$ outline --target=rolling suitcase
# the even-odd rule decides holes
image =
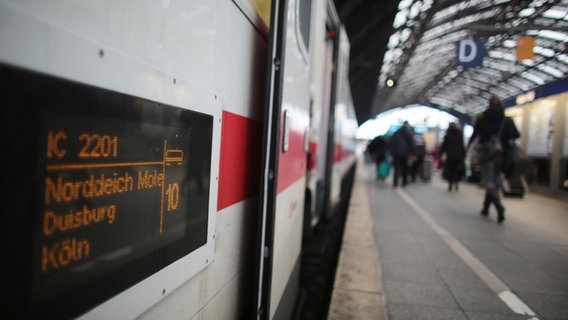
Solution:
[[[420,176],[423,182],[430,182],[432,174],[433,166],[433,156],[431,155],[425,155]]]
[[[391,165],[389,157],[387,156],[384,161],[381,162],[379,166],[377,166],[377,178],[381,180],[385,180],[390,174],[391,169]]]
[[[516,197],[520,198],[524,197],[525,191],[525,187],[522,175],[511,175],[511,176],[503,178],[502,188],[503,196],[506,197]]]

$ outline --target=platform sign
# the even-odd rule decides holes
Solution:
[[[466,67],[478,67],[482,66],[485,53],[484,43],[480,40],[468,39],[457,41],[456,46],[457,47],[456,54],[456,65]]]
[[[2,83],[11,86],[1,100],[6,123],[12,133],[11,146],[3,145],[15,158],[4,161],[2,170],[15,170],[11,184],[15,198],[3,205],[4,228],[10,241],[9,254],[18,254],[22,261],[12,265],[13,285],[23,287],[13,302],[29,308],[30,316],[42,316],[50,319],[74,317],[90,309],[206,244],[208,231],[209,186],[211,166],[212,116],[166,105],[110,91],[2,67]]]

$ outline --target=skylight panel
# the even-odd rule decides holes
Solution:
[[[404,9],[410,6],[413,2],[413,0],[401,0],[398,7],[399,11]]]
[[[564,42],[568,41],[568,35],[565,33],[555,31],[547,30],[543,30],[538,33],[538,36],[544,38],[562,42]]]
[[[519,88],[524,91],[526,91],[532,88],[532,86],[527,82],[522,79],[515,78],[515,79],[508,80],[510,84],[515,86]]]
[[[524,9],[519,12],[519,16],[522,17],[527,17],[531,15],[535,12],[535,9],[533,8],[528,8]]]
[[[486,2],[486,0],[474,0],[470,1],[462,1],[456,4],[438,12],[435,17],[434,20],[442,20],[447,18],[450,16],[462,11]]]
[[[568,64],[568,55],[566,54],[559,54],[556,58],[561,62],[565,63],[563,64]]]
[[[491,68],[495,69],[502,72],[510,73],[514,71],[514,65],[512,64],[506,64],[500,63],[493,61],[487,61],[487,66]]]
[[[539,46],[535,46],[533,50],[536,53],[546,57],[553,57],[555,53],[554,50],[547,48],[546,48]]]
[[[509,95],[509,93],[501,88],[497,86],[492,89],[493,93],[497,95],[497,96],[504,97]]]
[[[550,60],[545,63],[547,64],[542,64],[542,66],[550,67],[551,68],[555,69],[565,74],[567,74],[568,72],[568,64],[565,64],[556,60]]]
[[[509,61],[515,61],[516,57],[515,55],[510,53],[496,50],[491,50],[489,53],[489,57],[502,60]]]
[[[481,104],[483,104],[487,103],[487,101],[483,96],[482,98],[482,94],[484,94],[484,92],[481,93],[481,94],[477,96],[473,96],[472,99]]]
[[[481,68],[477,74],[485,74],[495,78],[500,78],[502,75],[502,73],[496,70],[487,68]]]
[[[413,19],[418,16],[418,15],[421,11],[421,4],[420,2],[416,2],[411,8],[409,14],[409,18],[412,19]]]
[[[394,28],[397,29],[404,25],[406,23],[407,19],[408,9],[404,9],[406,10],[402,10],[397,13],[394,20],[393,25]]]
[[[543,72],[537,68],[534,68],[526,71],[529,73],[545,80],[545,82],[548,82],[553,80],[554,78],[555,77],[547,73]]]
[[[564,75],[565,74],[561,71],[555,68],[545,65],[539,65],[537,68],[541,71],[553,76],[557,78],[563,77]]]
[[[551,8],[543,13],[542,16],[547,18],[559,20],[562,19],[566,19],[568,14],[568,10],[563,10],[567,8]]]
[[[542,6],[543,5],[548,1],[546,0],[535,0],[528,6],[533,7],[537,7],[537,8]]]
[[[425,0],[424,2],[423,0],[422,11],[423,12],[424,12],[428,10],[432,7],[433,1],[434,0]]]
[[[536,64],[534,60],[530,59],[526,59],[522,61],[521,60],[521,64],[527,67],[532,67]]]
[[[389,39],[389,41],[387,46],[390,50],[391,49],[395,47],[400,43],[398,33],[394,33]]]
[[[474,81],[469,81],[471,82],[467,82],[467,86],[473,88],[477,89],[478,90],[486,90],[488,86],[488,84],[484,82]]]
[[[391,51],[392,53],[392,60],[396,60],[399,59],[403,52],[402,51],[400,48],[396,48]]]
[[[519,89],[506,83],[503,83],[499,85],[502,89],[507,90],[509,95],[515,95],[519,93],[520,92]]]
[[[392,50],[389,50],[385,52],[384,56],[384,60],[385,62],[389,62],[393,60],[393,54]]]
[[[538,36],[539,30],[534,29],[530,29],[526,31],[526,35],[529,36]]]
[[[516,41],[512,40],[506,40],[503,42],[503,46],[506,48],[515,48],[516,46]]]
[[[406,28],[400,32],[400,42],[406,42],[409,38],[412,33],[412,31],[408,28]]]
[[[524,78],[529,80],[537,84],[537,85],[541,85],[545,83],[546,81],[546,80],[532,73],[526,72],[525,71],[522,75]]]

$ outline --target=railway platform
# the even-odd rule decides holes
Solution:
[[[493,319],[542,319],[553,320],[568,319],[568,199],[552,198],[528,191],[523,198],[503,198],[506,220],[498,225],[494,209],[487,218],[479,214],[484,190],[476,183],[461,182],[459,192],[447,192],[447,183],[435,174],[429,183],[412,183],[403,188],[393,188],[391,181],[381,182],[374,179],[372,164],[366,164],[361,161],[358,167],[342,240],[328,314],[328,320],[353,319],[403,320],[428,319],[476,320]]]

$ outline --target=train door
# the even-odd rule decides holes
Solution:
[[[274,0],[272,4],[271,26],[269,44],[269,74],[265,112],[261,188],[260,193],[259,236],[257,252],[257,268],[258,294],[256,305],[257,319],[291,319],[299,293],[300,259],[303,224],[303,207],[305,193],[307,162],[306,136],[308,132],[310,99],[310,74],[309,43],[311,8],[312,1],[301,0]]]
[[[334,77],[335,37],[336,33],[334,28],[328,27],[326,34],[325,49],[325,64],[324,68],[322,94],[323,98],[320,107],[322,116],[319,124],[320,128],[318,136],[317,153],[319,155],[317,165],[316,212],[324,216],[329,213],[329,196],[331,181],[331,167],[333,163],[333,134],[334,122],[332,110],[333,110],[333,95],[335,90],[333,89]]]
[[[307,182],[306,191],[305,226],[304,235],[308,237],[311,233],[311,229],[315,227],[322,217],[326,209],[326,189],[329,184],[329,171],[327,171],[329,150],[330,132],[334,128],[329,124],[332,119],[330,111],[332,102],[334,69],[335,31],[339,21],[330,1],[323,0],[318,2],[321,16],[316,16],[313,23],[312,62],[311,75],[312,105],[310,126]]]

